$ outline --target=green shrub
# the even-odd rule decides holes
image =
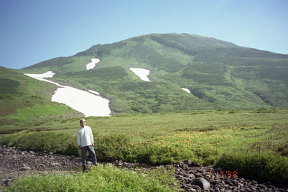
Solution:
[[[47,150],[52,152],[64,154],[69,155],[78,155],[78,151],[75,139],[75,137],[65,133],[57,132],[46,132],[42,131],[44,132],[38,132],[28,133],[30,132],[25,133],[8,135],[1,136],[1,144],[5,144],[9,146],[10,146],[14,145],[22,148],[28,150],[38,151],[42,151]]]
[[[288,156],[288,141],[285,142],[287,143],[284,143],[278,144],[276,152],[277,151],[278,152],[283,156]]]
[[[262,107],[258,109],[254,112],[259,113],[275,113],[276,112],[276,108],[274,108],[270,107],[272,108]]]
[[[190,157],[192,152],[189,150],[181,149],[179,150],[174,147],[170,146],[158,147],[160,146],[155,145],[151,145],[149,148],[148,153],[149,159],[149,163],[154,164],[166,164],[178,162],[189,158]]]
[[[129,138],[125,135],[107,135],[109,136],[97,137],[95,139],[95,151],[99,160],[109,161],[114,160],[123,159],[123,153],[126,149],[125,148],[129,147]]]
[[[156,165],[163,164],[168,164],[182,161],[186,159],[190,159],[194,156],[191,150],[184,149],[180,149],[180,150],[172,146],[160,146],[153,144],[137,144],[135,145],[131,145],[125,149],[123,157],[124,157],[124,160],[131,162],[138,162],[152,164]],[[194,161],[200,163],[198,159],[195,158]]]
[[[234,171],[238,171],[239,176],[248,176],[253,178],[257,178],[261,180],[268,181],[279,184],[287,184],[288,180],[288,157],[283,157],[271,152],[262,152],[258,153],[254,152],[239,152],[237,153],[227,153],[223,155],[221,159],[217,162],[216,166],[221,167],[227,170]]]

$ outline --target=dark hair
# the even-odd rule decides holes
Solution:
[[[85,122],[87,121],[85,119],[81,119],[80,122],[80,123]]]

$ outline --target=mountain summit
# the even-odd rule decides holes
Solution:
[[[211,38],[187,34],[149,34],[110,44],[96,45],[73,56],[56,58],[33,65],[21,70],[30,73],[41,73],[52,70],[56,74],[54,79],[68,85],[73,85],[84,90],[97,90],[101,95],[110,100],[110,106],[113,111],[118,113],[127,112],[139,112],[148,113],[152,112],[185,111],[203,109],[253,109],[266,106],[288,108],[288,55],[274,53],[235,45],[235,44]],[[141,80],[130,68],[139,68],[148,70],[150,82]],[[91,64],[91,59],[97,59],[97,63],[87,70],[86,64]]]

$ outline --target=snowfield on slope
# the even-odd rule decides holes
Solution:
[[[111,112],[109,106],[109,100],[106,99],[91,93],[74,88],[72,87],[64,86],[62,87],[57,89],[51,100],[52,101],[65,104],[74,109],[78,111],[83,113],[86,117],[89,116],[110,116]]]
[[[50,71],[47,72],[42,74],[24,74],[27,76],[43,81],[55,84],[56,85],[60,87],[55,91],[55,92],[51,99],[51,101],[55,102],[62,103],[82,113],[86,116],[84,117],[93,116],[109,116],[111,115],[111,111],[109,107],[109,100],[101,97],[102,96],[96,95],[95,94],[96,93],[100,94],[97,91],[89,90],[90,92],[94,92],[94,94],[81,90],[71,87],[67,86],[63,86],[50,80],[44,79],[47,78],[52,78],[55,74],[54,72]]]
[[[180,88],[186,92],[191,94],[190,90],[186,88]]]
[[[52,71],[48,71],[42,74],[23,74],[25,75],[41,81],[43,81],[51,83],[61,87],[61,85],[52,81],[45,79],[43,78],[51,78],[56,74]]]
[[[141,80],[145,81],[149,81],[151,80],[147,77],[150,73],[150,71],[146,69],[140,68],[130,68],[131,71],[135,73],[135,75],[137,75]]]
[[[100,60],[96,58],[92,58],[90,64],[89,62],[86,66],[86,70],[94,69],[97,63],[101,61]]]

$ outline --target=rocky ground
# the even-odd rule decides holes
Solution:
[[[56,154],[49,152],[40,152],[26,151],[19,149],[21,148],[13,147],[0,146],[0,174],[1,186],[8,186],[17,178],[24,175],[30,175],[34,173],[44,173],[50,172],[57,173],[64,173],[73,168],[78,167],[81,159],[71,156],[67,156]],[[68,171],[73,172],[74,171]]]
[[[184,162],[176,164],[174,166],[176,170],[176,178],[181,181],[181,185],[183,189],[188,192],[197,191],[213,191],[220,192],[245,191],[251,192],[258,191],[262,192],[267,191],[271,191],[275,192],[280,191],[288,191],[288,188],[278,188],[268,183],[260,183],[254,180],[244,179],[246,178],[238,177],[237,171],[225,171],[220,168],[204,167],[196,167],[190,166],[190,161],[184,161]]]
[[[25,151],[15,147],[0,146],[0,174],[1,186],[9,186],[16,179],[24,175],[29,175],[35,173],[48,173],[55,174],[76,173],[75,169],[80,168],[81,162],[79,157],[55,154],[48,152],[41,152]],[[211,167],[193,167],[189,161],[185,161],[173,165],[176,171],[175,176],[179,181],[185,192],[202,191],[221,191],[225,192],[232,191],[259,191],[288,192],[288,188],[278,188],[268,183],[260,183],[256,181],[238,177],[237,172],[235,171],[224,171],[219,168],[215,169]],[[122,167],[126,167],[130,169],[141,169],[144,171],[156,167],[151,167],[139,164],[122,162],[122,160],[114,163],[115,166]]]

